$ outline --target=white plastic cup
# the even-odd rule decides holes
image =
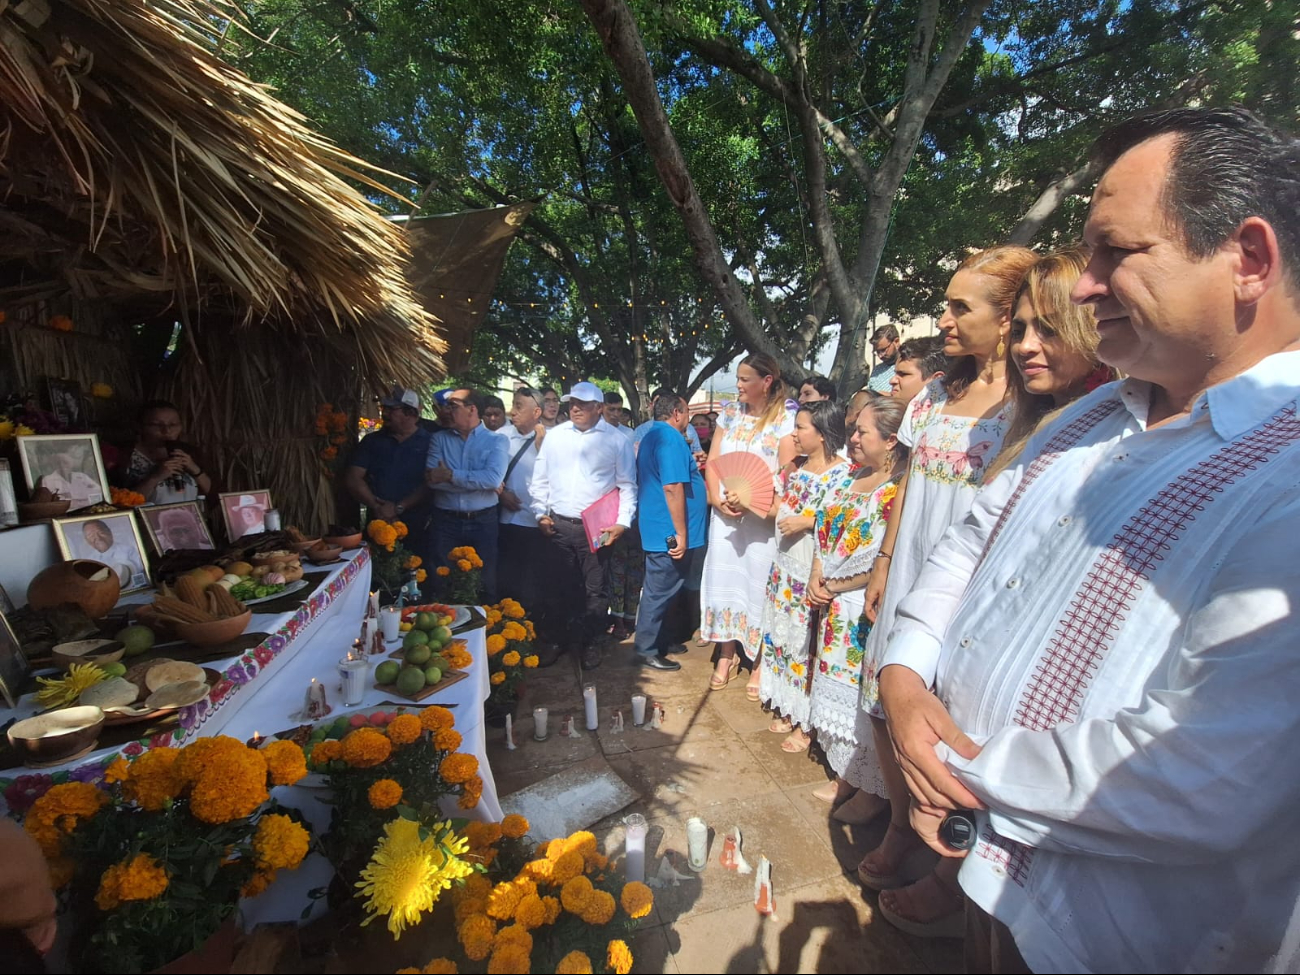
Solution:
[[[343,704],[349,707],[359,705],[362,701],[366,693],[370,667],[369,660],[344,658],[339,662],[339,671],[342,678],[343,696]]]
[[[379,614],[380,626],[383,638],[387,642],[393,642],[399,639],[400,635],[401,613],[395,606],[382,607]]]
[[[631,697],[633,724],[636,726],[644,725],[645,719],[647,699],[645,695],[637,694]]]
[[[626,833],[625,838],[625,882],[645,882],[645,846],[648,824],[644,816],[635,813],[627,816],[624,821]]]

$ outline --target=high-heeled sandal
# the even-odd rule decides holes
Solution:
[[[781,744],[781,750],[789,754],[795,754],[806,752],[811,745],[812,740],[810,735],[802,732],[802,737],[799,737],[801,733],[797,728]]]
[[[738,656],[733,656],[732,660],[725,677],[720,677],[715,673],[709,677],[709,691],[719,691],[726,688],[733,679],[735,679],[739,671],[740,663]]]

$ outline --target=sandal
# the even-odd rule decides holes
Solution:
[[[965,896],[958,890],[954,890],[933,871],[916,883],[900,889],[884,891],[878,901],[878,912],[890,923],[903,932],[919,938],[963,938],[965,934]],[[955,901],[955,906],[940,915],[927,919],[917,918],[912,901],[915,891],[924,885],[945,894],[950,905]],[[906,898],[908,907],[899,899]]]
[[[791,754],[795,754],[806,752],[810,746],[812,741],[811,736],[796,729],[781,744],[781,751]]]
[[[792,724],[788,718],[777,717],[772,722],[767,729],[770,733],[782,735],[790,735],[794,729]]]
[[[879,853],[885,845],[885,840],[862,859],[857,868],[858,879],[867,888],[878,891],[901,888],[907,885],[910,877],[923,876],[925,870],[934,854],[910,828],[890,822],[886,831],[886,840],[891,832],[903,835],[905,841],[904,852],[895,862],[884,861],[884,870],[877,871],[868,866],[868,859]]]
[[[835,821],[851,825],[867,825],[891,808],[888,800],[865,790],[859,790],[846,801],[840,804],[832,813],[831,818]]]
[[[709,691],[719,691],[726,688],[733,679],[735,679],[739,671],[739,656],[734,656],[725,677],[720,677],[715,673],[709,677]]]

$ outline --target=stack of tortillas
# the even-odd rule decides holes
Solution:
[[[107,680],[88,689],[82,696],[82,703],[98,705],[103,708],[125,707],[142,701],[136,710],[140,712],[181,708],[198,702],[208,694],[209,689],[203,668],[193,663],[163,658],[137,664],[131,667],[124,677]]]

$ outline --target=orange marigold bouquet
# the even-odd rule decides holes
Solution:
[[[323,403],[318,405],[312,430],[320,440],[319,456],[323,462],[322,467],[323,473],[330,478],[336,477],[341,450],[346,453],[344,449],[349,441],[348,429],[349,423],[347,414],[338,410],[330,403]]]
[[[462,741],[450,710],[434,705],[415,712],[399,713],[381,727],[363,725],[336,737],[313,742],[309,757],[311,769],[326,775],[333,808],[329,830],[322,837],[322,847],[345,883],[355,883],[379,838],[395,815],[435,823],[441,798],[452,795],[460,809],[471,810],[477,806],[484,788],[476,757],[459,752]]]
[[[446,573],[439,571],[437,575],[440,598],[449,603],[459,605],[478,605],[482,597],[482,575],[483,561],[473,546],[462,546],[451,549],[446,555],[445,562]]]
[[[409,533],[408,527],[401,521],[388,522],[381,519],[373,519],[367,524],[366,535],[370,543],[373,583],[381,592],[384,603],[394,603],[402,587],[408,579],[415,578],[417,582],[423,582],[427,571],[421,567],[421,560],[406,548],[402,543]]]
[[[653,909],[653,892],[640,882],[622,883],[621,871],[613,868],[591,832],[583,831],[531,848],[525,837],[530,825],[520,816],[508,816],[499,824],[470,823],[465,827],[466,859],[487,863],[487,873],[471,875],[451,892],[458,940],[464,959],[435,958],[424,971],[457,971],[461,963],[478,972],[486,962],[487,972],[608,972],[628,975],[634,959],[625,938]]]
[[[510,708],[517,698],[520,684],[524,679],[528,670],[538,666],[539,659],[531,647],[536,634],[532,623],[527,620],[524,608],[518,601],[507,598],[494,605],[486,607],[487,621],[486,647],[488,652],[491,688],[490,702],[500,708]]]
[[[134,972],[153,970],[202,945],[236,909],[239,898],[261,892],[281,869],[296,869],[307,854],[313,838],[295,810],[282,809],[269,799],[269,788],[297,782],[307,771],[302,749],[288,740],[257,750],[229,737],[200,738],[184,748],[156,747],[129,761],[120,756],[105,768],[101,783],[72,781],[52,787],[28,808],[22,825],[42,848],[70,915],[72,965],[77,971]]]

